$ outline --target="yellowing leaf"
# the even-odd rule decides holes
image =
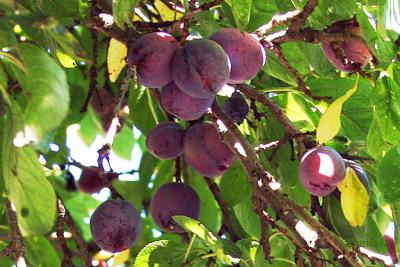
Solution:
[[[67,54],[66,54],[59,50],[57,50],[56,53],[56,55],[62,66],[66,68],[75,68],[77,65],[75,61],[72,57]]]
[[[172,10],[167,6],[160,0],[156,0],[154,3],[154,4],[156,8],[159,12],[163,21],[173,21],[173,20],[182,18],[184,14],[183,13]]]
[[[341,112],[343,105],[354,93],[357,89],[358,85],[359,76],[357,76],[357,79],[352,89],[348,91],[342,96],[337,99],[327,108],[325,112],[321,117],[317,128],[316,135],[317,142],[321,144],[326,142],[330,140],[339,132],[341,124],[340,120]]]
[[[110,41],[108,50],[107,61],[108,70],[109,74],[109,78],[111,82],[115,82],[118,78],[119,75],[121,71],[124,67],[126,63],[125,60],[126,55],[127,57],[127,47],[122,43],[112,38]]]
[[[369,195],[366,188],[359,179],[353,169],[347,166],[346,176],[337,186],[341,193],[341,205],[344,215],[347,220],[353,227],[362,226],[365,220],[367,214],[369,201]]]
[[[106,260],[112,257],[113,255],[114,254],[103,250],[101,250],[93,256],[93,259],[98,261],[105,260]]]
[[[114,261],[111,267],[113,267],[124,264],[126,262],[127,262],[130,256],[130,251],[129,249],[121,252],[114,256]]]

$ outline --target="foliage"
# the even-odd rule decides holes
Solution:
[[[0,204],[5,207],[0,210],[0,267],[12,266],[14,258],[21,257],[31,266],[91,266],[91,259],[96,266],[245,266],[361,266],[352,256],[356,257],[365,265],[391,263],[395,253],[388,250],[383,236],[390,222],[396,223],[396,235],[400,234],[400,43],[399,4],[394,0],[286,0],[276,1],[254,0],[198,1],[138,0],[0,0]],[[229,98],[229,88],[221,90],[209,112],[199,120],[211,120],[216,127],[222,122],[227,129],[219,129],[220,137],[235,154],[236,158],[231,167],[221,176],[214,178],[203,177],[186,164],[182,155],[176,160],[158,160],[147,149],[145,139],[156,125],[173,117],[162,109],[157,89],[147,88],[140,84],[126,64],[129,46],[145,33],[166,30],[182,44],[189,35],[205,38],[222,28],[236,28],[256,35],[266,51],[266,63],[253,79],[245,83],[231,87],[241,92],[250,108],[245,119],[236,125],[220,108]],[[78,177],[71,177],[72,166],[86,168],[71,158],[67,130],[77,125],[84,144],[91,145],[98,135],[107,136],[111,151],[120,158],[138,161],[139,168],[123,174],[129,179],[119,179],[103,184],[111,189],[110,198],[123,197],[141,213],[141,231],[134,245],[125,252],[103,256],[94,242],[89,229],[88,218],[99,205],[98,195],[88,195],[73,186]],[[333,147],[345,160],[355,160],[367,173],[370,187],[365,189],[351,168],[335,192],[326,197],[311,197],[299,181],[299,156],[318,144]],[[200,216],[198,220],[176,215],[174,220],[188,232],[183,234],[163,233],[156,225],[149,212],[151,197],[161,185],[181,178],[196,191],[200,199]],[[341,72],[325,57],[322,44],[329,41],[341,42],[352,38],[364,41],[374,57],[366,67],[353,73]],[[98,97],[95,88],[108,91],[114,97],[106,111],[98,112],[88,97]],[[360,37],[346,30],[346,23],[357,23],[361,26]],[[102,159],[109,155],[105,145],[89,156]],[[109,129],[115,114],[123,127],[116,133]],[[383,258],[368,258],[359,246],[379,253]],[[329,31],[336,21],[344,21],[339,30]],[[185,130],[191,123],[176,119]],[[310,229],[310,235],[305,239],[301,236]],[[307,242],[316,243],[312,250]]]

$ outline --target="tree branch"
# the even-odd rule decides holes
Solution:
[[[337,254],[342,255],[347,262],[354,266],[361,266],[355,252],[346,246],[341,239],[318,222],[302,207],[284,195],[277,187],[278,183],[276,183],[274,178],[262,165],[256,154],[247,140],[243,137],[235,124],[224,112],[215,101],[212,107],[212,122],[219,132],[223,140],[232,151],[243,167],[253,185],[253,194],[266,203],[268,203],[275,212],[284,216],[289,215],[297,217],[318,233],[319,238],[325,241],[329,248]]]
[[[60,199],[57,199],[57,206],[58,214],[56,226],[56,234],[60,245],[63,252],[63,257],[62,261],[61,266],[73,266],[72,261],[72,251],[68,248],[67,243],[64,236],[64,232],[65,216],[66,211]]]
[[[72,237],[77,245],[79,255],[83,262],[83,266],[86,267],[92,267],[91,261],[91,257],[89,255],[87,246],[80,233],[75,223],[68,210],[66,209],[64,204],[62,200],[58,194],[57,193],[58,201],[58,207],[64,211],[65,211],[64,219],[70,230],[72,234]]]
[[[18,221],[17,216],[16,209],[13,203],[11,203],[9,199],[6,202],[6,208],[8,220],[11,232],[10,231],[10,236],[14,258],[17,267],[26,267],[25,254],[25,248],[23,242],[23,238],[18,225]]]

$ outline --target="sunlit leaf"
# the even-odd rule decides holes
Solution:
[[[126,65],[125,58],[127,55],[127,49],[126,45],[112,38],[110,40],[107,57],[107,64],[109,76],[109,78],[111,82],[115,82],[118,78],[121,71],[124,67]]]
[[[346,171],[346,176],[337,186],[341,193],[341,206],[345,217],[350,224],[354,227],[361,226],[363,225],[368,211],[369,197],[368,191],[359,179],[356,174],[352,168],[348,167]]]
[[[321,144],[326,142],[332,139],[339,132],[341,123],[340,122],[340,118],[343,105],[354,93],[358,87],[358,78],[353,88],[348,91],[342,96],[337,99],[326,109],[324,114],[321,116],[320,121],[317,128],[316,136],[317,142]]]
[[[114,261],[111,267],[115,267],[123,264],[129,260],[130,255],[130,251],[129,249],[121,252],[114,256]]]
[[[72,57],[67,54],[66,54],[59,50],[57,50],[56,53],[56,55],[62,66],[66,68],[73,68],[77,66],[76,62],[75,61]]]

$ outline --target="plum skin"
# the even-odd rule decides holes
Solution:
[[[214,41],[221,45],[227,54],[231,64],[231,71],[228,83],[238,84],[255,77],[265,63],[266,59],[265,51],[259,42],[249,34],[234,28],[224,28],[212,34],[209,39]]]
[[[230,62],[225,52],[220,45],[213,41],[204,39],[197,39],[188,42],[182,47],[176,51],[172,63],[172,76],[175,83],[181,90],[192,97],[201,98],[209,98],[215,96],[228,81],[230,69]]]
[[[100,176],[99,177],[99,172],[98,168],[94,167],[88,167],[83,169],[82,173],[78,182],[80,190],[86,193],[91,194],[99,192],[104,186],[103,182]],[[110,182],[118,177],[118,174],[114,173],[106,173],[104,174],[108,181],[110,181]]]
[[[200,118],[211,106],[215,98],[215,97],[208,98],[204,99],[199,98],[195,98],[187,94],[181,90],[176,86],[174,82],[171,83],[163,87],[161,91],[161,99],[162,107],[169,113],[175,116],[180,119],[187,121],[194,120]]]
[[[131,247],[136,240],[140,232],[141,224],[140,216],[136,210],[129,202],[119,199],[115,199],[111,200],[107,200],[98,207],[92,215],[90,219],[90,229],[95,243],[103,250],[113,253],[125,250]]]
[[[166,232],[182,233],[186,231],[176,223],[171,216],[182,215],[198,220],[200,213],[200,200],[198,194],[188,185],[181,183],[170,182],[163,185],[159,188],[153,196],[150,203],[150,212],[157,226]]]
[[[363,41],[354,39],[356,40],[344,41],[338,43],[343,51],[344,54],[351,64],[346,64],[338,57],[336,55],[330,43],[323,43],[322,46],[325,55],[330,62],[338,69],[342,71],[351,73],[358,69],[363,69],[367,64],[372,57],[372,55],[367,46]],[[349,31],[359,35],[361,29],[357,26],[350,26],[348,30]]]
[[[203,176],[212,177],[220,176],[227,171],[227,170],[231,165],[234,159],[234,155],[226,145],[221,141],[218,133],[214,126],[209,122],[199,122],[189,127],[184,137],[184,157],[186,161],[192,168]]]
[[[243,95],[236,91],[235,91],[228,100],[224,103],[224,107],[223,108],[225,113],[232,119],[237,123],[240,124],[242,123],[244,119],[247,115],[249,111],[249,107],[243,96]]]
[[[171,65],[172,59],[176,51],[179,47],[179,45],[175,38],[168,34],[163,32],[156,32],[152,33],[148,33],[140,38],[130,47],[127,59],[129,68],[136,66],[136,70],[137,78],[144,86],[152,88],[160,87],[165,85],[172,81],[171,70]]]
[[[317,147],[310,150],[303,156],[299,165],[299,174],[301,182],[307,191],[316,196],[327,196],[335,190],[337,184],[345,177],[346,171],[346,166],[340,154],[330,147],[324,146]]]
[[[175,122],[167,121],[159,124],[151,130],[146,139],[146,144],[148,149],[150,153],[159,159],[167,160],[168,159],[172,159],[177,157],[183,153],[183,141],[185,130]]]

